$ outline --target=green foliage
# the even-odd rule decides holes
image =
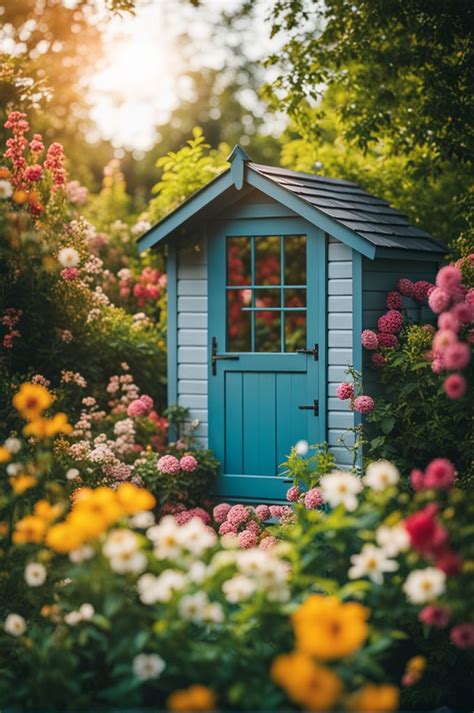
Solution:
[[[298,452],[297,448],[293,447],[288,458],[281,466],[285,468],[284,475],[292,477],[295,485],[303,484],[307,490],[314,487],[318,484],[320,476],[330,472],[335,467],[335,460],[334,456],[329,450],[328,443],[311,445],[308,450],[316,452],[308,457],[302,457]]]

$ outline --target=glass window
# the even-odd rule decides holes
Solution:
[[[251,299],[251,290],[227,290],[227,350],[231,352],[247,352],[252,351],[251,346],[251,329],[252,311],[245,311],[245,307],[249,306]]]
[[[306,285],[306,236],[302,235],[284,237],[285,285]]]
[[[254,351],[259,352],[281,352],[281,311],[255,311],[255,347]]]
[[[246,285],[250,284],[251,278],[251,237],[232,237],[228,238],[227,249],[227,285]]]
[[[264,285],[280,285],[281,281],[280,236],[263,236],[255,238],[255,284]]]
[[[306,312],[285,312],[285,352],[295,352],[296,350],[306,348]]]

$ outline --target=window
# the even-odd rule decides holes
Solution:
[[[271,236],[245,237],[227,237],[227,268],[226,291],[227,317],[227,352],[293,352],[306,346],[306,235]]]

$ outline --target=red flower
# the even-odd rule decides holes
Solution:
[[[438,526],[435,520],[438,509],[436,505],[430,504],[426,507],[405,519],[404,524],[410,538],[410,541],[415,550],[421,553],[425,553],[429,551],[432,545],[436,530]]]
[[[430,488],[447,488],[451,487],[455,479],[455,467],[448,459],[442,458],[435,458],[427,467],[425,473],[425,487]]]
[[[474,624],[466,623],[462,623],[453,628],[450,633],[450,638],[453,644],[457,647],[464,650],[470,649],[474,647]]]
[[[445,628],[449,623],[451,616],[449,609],[440,605],[433,604],[429,604],[422,609],[418,617],[421,622],[430,626],[438,628]]]
[[[437,567],[445,573],[447,577],[456,576],[462,572],[464,564],[463,560],[458,554],[451,550],[446,550],[437,558],[435,563]]]

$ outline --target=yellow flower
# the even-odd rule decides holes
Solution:
[[[349,710],[361,713],[388,713],[398,709],[399,701],[399,690],[396,686],[388,684],[377,685],[373,684],[367,684],[351,698],[349,702]]]
[[[50,438],[60,433],[70,434],[74,430],[68,422],[66,413],[58,412],[53,418],[49,419],[40,417],[34,419],[24,427],[23,432],[25,436],[32,436],[36,438]]]
[[[278,656],[273,662],[271,669],[271,676],[275,683],[285,690],[291,700],[308,710],[331,710],[343,692],[343,686],[339,677],[328,668],[315,663],[310,657],[298,650],[288,654]]]
[[[42,542],[46,532],[47,526],[43,519],[34,515],[27,515],[16,523],[15,530],[13,534],[13,540],[14,544],[34,543],[38,544]]]
[[[335,597],[316,594],[309,597],[296,611],[292,617],[297,649],[307,654],[325,660],[332,660],[347,656],[358,650],[367,638],[368,628],[366,621],[370,613],[368,609],[357,603],[350,602],[343,603]]]
[[[9,526],[7,522],[5,521],[0,521],[0,537],[4,537],[8,535],[9,530]]]
[[[47,408],[52,404],[53,397],[45,387],[39,384],[27,383],[23,383],[13,398],[13,404],[16,409],[24,418],[28,420],[36,418]]]
[[[421,674],[426,667],[426,657],[419,655],[414,657],[413,657],[407,662],[406,666],[406,670],[411,673],[417,673]]]
[[[68,526],[74,529],[81,541],[93,540],[100,536],[108,528],[108,522],[100,515],[94,511],[83,508],[73,509],[66,521]]]
[[[46,538],[46,542],[49,547],[59,553],[63,554],[79,548],[83,543],[82,533],[77,529],[69,524],[68,522],[64,522],[52,526],[48,532]]]
[[[11,458],[11,453],[4,446],[0,446],[0,463],[4,463],[8,462]]]
[[[117,489],[116,494],[119,502],[125,512],[131,515],[146,510],[152,509],[156,504],[156,500],[152,494],[145,489],[137,487],[131,483],[122,483]]]
[[[54,520],[61,515],[64,509],[62,505],[58,503],[53,505],[46,500],[42,499],[42,500],[37,501],[34,507],[34,514],[49,522]]]
[[[33,487],[37,484],[37,479],[33,476],[23,473],[16,476],[10,478],[10,484],[15,494],[19,495],[29,489]]]
[[[81,489],[75,502],[73,512],[80,512],[98,517],[104,522],[104,528],[120,519],[124,513],[116,494],[112,489],[105,487],[100,487],[94,490],[90,489]]]
[[[172,711],[194,712],[215,710],[216,704],[216,696],[212,690],[205,686],[197,684],[185,689],[176,691],[169,696],[167,700],[167,708]]]

